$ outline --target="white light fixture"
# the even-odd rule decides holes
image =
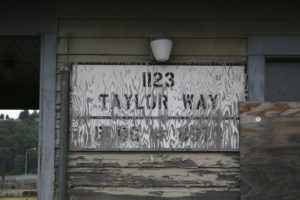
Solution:
[[[168,60],[169,60],[170,55],[173,43],[171,39],[170,41],[168,34],[167,33],[163,33],[159,32],[158,33],[154,33],[151,37],[151,41],[150,43],[151,49],[153,53],[155,59],[159,62],[164,62]]]

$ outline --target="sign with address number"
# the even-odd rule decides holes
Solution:
[[[71,74],[70,113],[70,150],[77,151],[186,151],[234,151],[239,149],[239,137],[238,126],[239,120],[238,101],[245,101],[245,85],[244,66],[207,66],[157,65],[153,66],[143,65],[73,65]]]

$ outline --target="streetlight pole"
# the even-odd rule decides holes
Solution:
[[[5,168],[6,154],[6,143],[3,143],[2,156],[3,161],[2,162],[2,189],[4,189],[4,185],[5,175]]]
[[[35,147],[33,148],[26,149],[25,156],[25,175],[27,175],[27,157],[28,151],[35,150],[37,149]]]

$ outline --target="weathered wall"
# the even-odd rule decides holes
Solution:
[[[217,5],[210,4],[199,6],[191,4],[172,4],[164,5],[159,9],[152,3],[142,4],[118,3],[118,7],[113,3],[100,5],[73,3],[71,7],[68,3],[58,4],[58,36],[57,59],[57,92],[56,109],[57,113],[56,136],[56,170],[58,166],[59,147],[60,109],[61,71],[70,68],[70,64],[75,62],[128,63],[149,63],[151,58],[149,47],[149,36],[156,31],[170,32],[174,43],[171,59],[171,63],[246,63],[247,55],[246,41],[249,34],[294,35],[300,34],[300,17],[293,6],[274,4],[272,8],[263,5],[259,6],[251,4],[236,6],[226,1],[223,5]],[[114,152],[68,152],[68,193],[71,199],[141,199],[202,199],[220,199],[239,199],[239,153],[182,153],[124,152],[120,153]],[[55,187],[57,189],[57,178]]]
[[[241,128],[240,151],[241,173],[241,199],[300,199],[300,178],[299,180],[300,172],[299,164],[300,156],[300,128],[299,124],[300,116],[300,102],[261,103],[253,102],[249,103],[243,101],[240,105]]]

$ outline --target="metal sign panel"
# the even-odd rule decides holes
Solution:
[[[238,116],[238,101],[245,101],[245,85],[244,66],[179,66],[169,65],[165,66],[129,65],[73,65],[71,77],[70,132],[70,150],[91,151],[166,151],[173,150],[180,151],[184,150],[193,151],[208,150],[219,151],[238,150],[239,145]]]

